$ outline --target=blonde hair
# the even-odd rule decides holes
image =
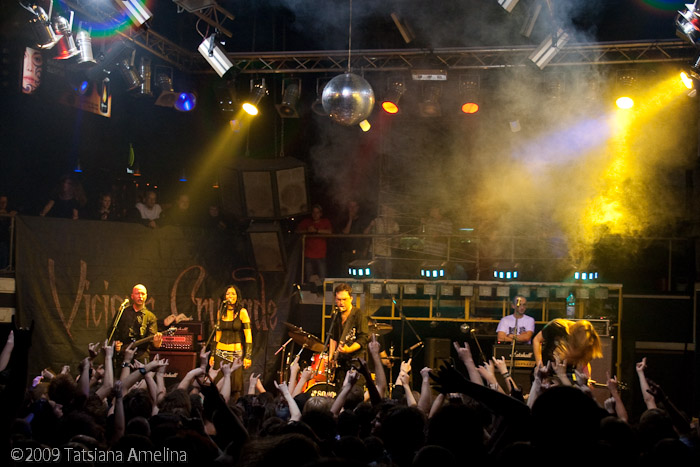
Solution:
[[[571,321],[566,321],[562,320],[567,329],[567,339],[561,342],[555,353],[559,358],[566,361],[568,365],[579,366],[585,366],[592,360],[598,358],[602,358],[602,345],[599,336],[591,323],[587,320]]]

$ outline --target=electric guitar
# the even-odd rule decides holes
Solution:
[[[356,329],[353,327],[347,335],[337,345],[334,352],[332,358],[329,363],[330,375],[329,373],[328,380],[330,384],[334,383],[336,370],[338,365],[338,359],[340,354],[340,350],[343,346],[348,345],[352,345],[356,338]]]
[[[136,348],[142,346],[142,345],[150,342],[154,340],[155,335],[151,335],[135,341],[133,341],[126,345],[132,345],[132,348]],[[175,327],[171,327],[161,332],[162,335],[166,335],[171,336],[179,329]],[[121,346],[120,353],[126,348],[121,341],[114,341]]]

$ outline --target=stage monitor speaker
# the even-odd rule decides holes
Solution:
[[[164,358],[168,360],[168,366],[165,373],[166,382],[169,381],[181,381],[188,372],[198,366],[198,353],[196,352],[168,351],[159,351],[158,354],[160,358]]]
[[[290,217],[309,212],[309,204],[306,177],[306,167],[302,161],[289,157],[269,159],[240,159],[236,161],[235,167],[224,167],[219,171],[218,176],[220,186],[221,202],[224,212],[239,218],[244,217],[252,219],[277,219]]]
[[[594,359],[591,363],[591,378],[599,383],[606,384],[607,382],[607,377],[606,372],[609,372],[610,376],[613,377],[613,357],[615,350],[615,341],[613,336],[604,336],[600,337],[602,346],[603,357],[599,359]],[[609,392],[607,388],[593,388],[593,393],[595,398],[599,403],[603,404],[605,400],[609,397]]]
[[[252,223],[247,232],[249,237],[256,266],[257,271],[285,271],[285,256],[280,227],[278,223],[275,222],[271,223]]]
[[[428,338],[426,341],[425,356],[424,365],[435,370],[439,368],[445,361],[449,361],[451,354],[451,350],[452,344],[450,339],[442,338]]]

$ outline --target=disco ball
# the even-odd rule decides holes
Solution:
[[[322,104],[325,111],[334,121],[343,125],[350,126],[355,125],[368,118],[373,108],[375,99],[373,90],[369,83],[362,77],[351,73],[336,76],[327,83],[323,90],[322,97]]]

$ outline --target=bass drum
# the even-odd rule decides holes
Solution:
[[[328,397],[335,398],[337,395],[336,387],[334,385],[326,383],[317,383],[307,388],[304,393],[309,395],[311,397]]]
[[[315,354],[312,358],[312,363],[311,368],[313,371],[311,379],[307,382],[303,389],[304,393],[312,386],[318,383],[326,382],[327,378],[328,360],[328,355],[325,353],[321,353],[319,354]]]

